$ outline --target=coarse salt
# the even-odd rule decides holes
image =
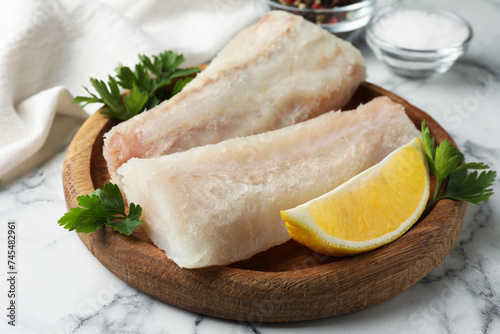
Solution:
[[[398,47],[415,50],[433,50],[452,46],[464,42],[469,35],[468,28],[458,21],[450,17],[443,15],[438,12],[433,13],[414,9],[402,9],[388,13],[380,18],[373,26],[373,32],[377,37]]]

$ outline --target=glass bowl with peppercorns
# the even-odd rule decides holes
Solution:
[[[303,17],[307,20],[320,25],[325,29],[341,38],[352,41],[357,37],[362,28],[368,24],[373,14],[375,7],[375,0],[255,0],[256,9],[261,16],[272,10],[283,10]]]

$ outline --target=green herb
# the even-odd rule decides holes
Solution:
[[[446,139],[435,148],[435,141],[423,120],[421,127],[422,140],[429,167],[429,171],[436,177],[436,187],[432,198],[427,205],[425,211],[429,209],[438,201],[445,198],[457,200],[461,200],[477,204],[488,199],[494,193],[491,187],[496,177],[496,171],[483,171],[479,173],[475,171],[468,173],[468,169],[475,170],[482,170],[489,169],[489,165],[474,162],[461,164],[464,159],[463,155],[451,142]],[[448,181],[445,194],[441,195],[445,186],[447,177]]]
[[[82,107],[92,103],[103,103],[105,106],[100,113],[125,121],[144,111],[152,108],[165,100],[169,99],[180,91],[192,79],[191,75],[199,71],[199,68],[188,68],[182,69],[178,68],[184,61],[184,56],[167,51],[150,58],[144,55],[139,55],[140,62],[133,69],[120,65],[115,69],[116,77],[108,76],[108,83],[90,77],[91,83],[98,95],[94,94],[84,87],[91,97],[77,96],[72,103],[81,103]],[[123,94],[120,88],[129,90],[129,94]],[[173,84],[173,88],[169,91],[166,87]]]
[[[140,62],[133,69],[120,65],[115,69],[117,77],[108,76],[108,83],[90,77],[91,83],[98,95],[91,92],[84,86],[90,97],[77,96],[72,103],[81,103],[85,106],[91,103],[101,103],[105,104],[100,113],[125,121],[146,110],[150,109],[178,93],[193,79],[192,75],[198,72],[199,68],[192,68],[178,69],[184,61],[184,56],[167,51],[150,58],[144,55],[139,55]],[[130,235],[136,227],[142,224],[141,220],[142,208],[130,202],[128,215],[126,212],[123,197],[118,186],[107,182],[102,189],[98,189],[89,195],[80,196],[77,198],[79,206],[71,209],[57,223],[69,230],[85,233],[93,232],[102,226],[108,226],[123,234]],[[123,94],[121,89],[127,89],[129,94]],[[166,88],[171,85],[171,89]]]
[[[102,226],[107,226],[112,228],[117,231],[126,235],[130,235],[136,227],[143,223],[140,219],[142,212],[142,208],[138,205],[130,203],[128,216],[125,210],[125,206],[123,197],[118,186],[111,183],[106,183],[103,187],[88,195],[78,196],[77,200],[80,207],[74,207],[57,222],[66,229],[84,233],[94,232]]]

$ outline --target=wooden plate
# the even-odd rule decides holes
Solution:
[[[236,320],[263,322],[284,322],[317,319],[348,313],[376,304],[403,291],[419,281],[441,262],[455,243],[461,231],[467,203],[448,200],[443,200],[425,217],[404,235],[396,241],[378,249],[358,256],[334,258],[315,253],[292,240],[246,260],[229,266],[200,269],[181,269],[165,256],[164,252],[155,247],[139,227],[130,238],[104,227],[92,234],[79,234],[80,238],[90,251],[102,264],[123,281],[137,289],[159,300],[187,310],[212,316]],[[63,169],[63,184],[68,209],[77,206],[77,196],[87,194],[102,186],[109,178],[105,162],[102,156],[102,137],[116,122],[97,112],[85,122],[74,138],[68,150]],[[424,118],[437,142],[450,137],[439,124],[428,115],[396,95],[370,83],[364,82],[360,87],[347,108],[354,108],[361,102],[366,102],[377,96],[385,95],[404,105],[408,115],[418,128]]]

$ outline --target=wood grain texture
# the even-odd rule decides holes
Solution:
[[[351,257],[335,258],[316,253],[292,240],[246,260],[229,266],[200,269],[182,269],[166,257],[164,253],[153,245],[140,227],[129,237],[119,234],[108,228],[102,228],[93,234],[79,234],[80,238],[90,251],[102,264],[123,281],[137,289],[161,301],[187,310],[212,316],[236,320],[262,322],[285,322],[318,319],[352,312],[381,302],[403,291],[418,282],[442,261],[456,241],[462,228],[467,203],[442,199],[434,208],[403,236],[392,243],[370,252]],[[106,116],[96,113],[85,122],[74,138],[68,150],[63,169],[63,183],[67,208],[77,206],[77,196],[90,193],[107,182],[109,177],[102,154],[102,135],[116,123]],[[423,118],[438,143],[450,137],[440,125],[428,115],[396,95],[377,86],[364,82],[346,108],[354,108],[361,102],[366,102],[377,96],[385,95],[404,105],[408,115],[418,128]]]

